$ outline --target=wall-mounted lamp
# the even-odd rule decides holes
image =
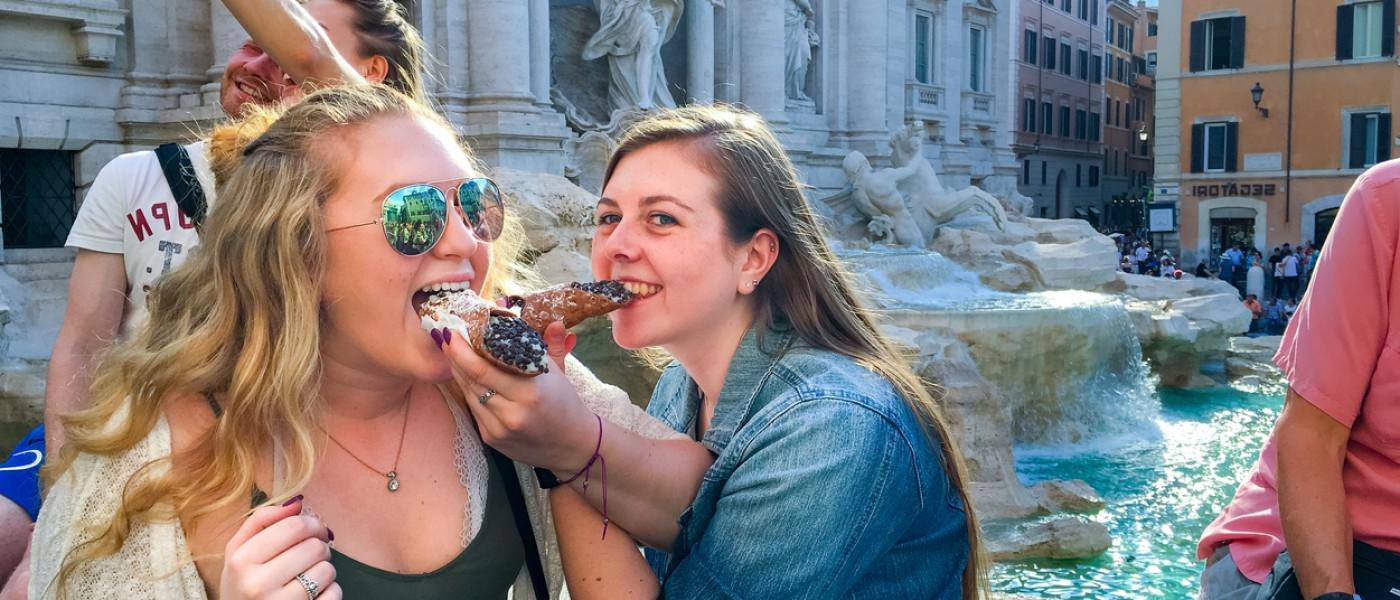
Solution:
[[[1251,95],[1253,102],[1255,108],[1261,113],[1264,118],[1268,118],[1269,114],[1269,109],[1266,107],[1259,107],[1265,89],[1257,81],[1251,90]]]
[[[1137,132],[1137,137],[1140,142],[1146,143],[1149,138],[1149,134],[1144,123]]]

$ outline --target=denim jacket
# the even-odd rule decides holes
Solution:
[[[705,475],[693,504],[680,516],[681,529],[670,554],[648,549],[646,558],[662,582],[665,598],[961,598],[961,576],[969,554],[964,508],[945,471],[940,454],[891,382],[842,355],[805,346],[789,331],[768,330],[760,337],[756,327],[746,335],[731,362],[712,420],[701,442],[718,458]],[[665,369],[647,411],[680,432],[694,431],[699,403],[698,387],[678,363]]]

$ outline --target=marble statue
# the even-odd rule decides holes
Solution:
[[[938,227],[967,212],[974,211],[983,213],[990,217],[998,230],[1004,230],[1007,217],[1000,201],[990,194],[972,185],[959,191],[951,191],[943,186],[927,157],[922,153],[923,137],[923,124],[917,121],[892,133],[889,143],[892,153],[891,161],[896,168],[908,167],[913,169],[914,175],[900,181],[899,189],[908,199],[910,210],[920,230],[931,239]]]
[[[868,230],[875,239],[892,239],[895,244],[923,249],[926,245],[924,235],[911,214],[899,189],[901,183],[916,175],[917,167],[907,165],[895,168],[873,169],[865,156],[860,151],[851,151],[844,159],[842,165],[851,183],[849,198],[856,209],[870,220]]]
[[[786,67],[786,98],[806,103],[812,102],[805,92],[808,71],[813,58],[814,48],[820,44],[815,22],[815,12],[808,0],[786,0],[785,23]]]
[[[609,91],[610,104],[614,110],[635,107],[646,109],[677,106],[670,92],[662,63],[661,47],[675,35],[683,12],[683,0],[594,0],[601,20],[599,29],[584,46],[582,58],[592,60],[608,56],[611,72]]]

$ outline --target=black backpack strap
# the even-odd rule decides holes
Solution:
[[[544,572],[538,547],[525,503],[521,485],[513,462],[493,448],[485,447],[486,451],[502,476],[507,498],[509,502],[516,529],[521,538],[525,552],[526,567],[534,589],[534,595],[537,600],[548,600],[550,596],[547,581]]]
[[[180,209],[194,224],[197,231],[201,230],[202,222],[205,216],[207,204],[203,189],[195,174],[195,170],[186,149],[179,144],[167,143],[157,147],[155,151],[165,178]]]

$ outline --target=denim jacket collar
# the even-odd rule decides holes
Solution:
[[[790,325],[780,321],[774,328],[767,328],[761,324],[755,324],[743,337],[730,362],[710,425],[701,441],[703,445],[716,454],[721,453],[733,437],[734,433],[749,417],[756,399],[780,359],[792,345],[795,335]],[[696,385],[692,378],[688,401],[683,409],[686,414],[682,422],[694,425],[698,417],[697,410],[700,404]]]

